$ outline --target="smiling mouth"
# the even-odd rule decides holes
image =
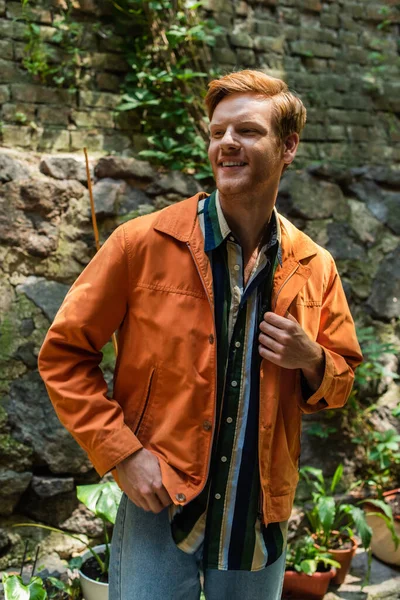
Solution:
[[[219,166],[226,167],[241,167],[246,166],[247,163],[236,161],[223,161],[219,163]]]

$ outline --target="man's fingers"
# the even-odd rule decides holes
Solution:
[[[172,504],[172,500],[164,486],[163,485],[160,489],[156,490],[156,493],[160,501],[164,507],[166,507]]]
[[[259,334],[259,340],[262,345],[267,348],[273,352],[277,354],[281,352],[282,350],[282,345],[271,337],[267,335],[263,334]]]

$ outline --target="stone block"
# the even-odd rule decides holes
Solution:
[[[362,29],[362,26],[358,23],[354,21],[352,17],[351,17],[344,12],[339,15],[340,25],[342,29],[345,29],[349,31],[355,32],[359,33]]]
[[[225,0],[205,0],[202,6],[205,10],[210,11],[215,13],[214,18],[216,17],[218,13],[224,12],[230,15],[234,15],[234,10],[233,3],[229,2]]]
[[[352,45],[357,45],[358,41],[358,36],[356,33],[343,30],[339,29],[338,36],[341,43],[347,47],[347,46]]]
[[[213,55],[215,56],[219,63],[226,65],[236,65],[237,60],[235,52],[229,48],[219,48],[213,50]]]
[[[35,105],[31,104],[23,103],[6,103],[2,106],[1,113],[2,117],[4,121],[18,123],[22,124],[27,124],[35,119]]]
[[[272,21],[256,20],[253,23],[253,29],[255,33],[261,36],[275,37],[281,35],[282,31],[282,27],[277,23]]]
[[[4,16],[5,14],[6,7],[5,0],[0,0],[0,16]]]
[[[89,151],[99,151],[103,150],[104,140],[104,136],[100,133],[96,131],[89,132],[83,131],[70,131],[70,150],[73,151],[79,150],[80,152],[86,146]]]
[[[0,39],[8,38],[13,39],[24,41],[26,36],[26,24],[18,21],[13,21],[5,19],[0,19]]]
[[[96,74],[96,81],[97,87],[101,90],[116,92],[119,90],[122,82],[121,78],[116,75],[109,73],[101,72]]]
[[[270,52],[274,52],[279,54],[283,54],[284,52],[285,39],[284,36],[276,37],[256,36],[254,40],[254,47],[256,50]]]
[[[217,13],[214,15],[214,19],[217,24],[218,25],[229,32],[232,28],[232,18],[230,13],[224,12],[220,12],[222,13]]]
[[[105,132],[103,138],[103,150],[107,152],[122,153],[131,148],[133,144],[131,135],[128,135],[128,132],[124,133],[111,132]]]
[[[35,103],[75,106],[76,104],[76,100],[74,95],[63,89],[51,88],[39,85],[29,84],[18,84],[11,84],[11,94],[13,100],[23,101]]]
[[[10,60],[6,60],[0,59],[0,83],[10,83],[16,80],[19,74],[19,70],[17,64]]]
[[[293,53],[308,57],[331,58],[335,58],[337,54],[337,48],[329,44],[313,42],[314,41],[298,40],[290,43],[291,49]]]
[[[318,0],[302,0],[299,2],[301,10],[304,10],[318,13],[321,12],[322,8],[322,3]]]
[[[255,66],[256,62],[256,58],[253,50],[249,49],[238,48],[237,53],[237,64],[246,68]]]
[[[300,31],[300,37],[305,40],[311,40],[324,43],[335,45],[341,45],[336,31],[332,31],[328,29],[322,29],[318,27],[302,27]]]
[[[6,14],[7,18],[12,19],[20,19],[25,18],[25,14],[27,13],[28,18],[32,21],[37,23],[50,24],[52,23],[52,17],[50,11],[43,8],[36,8],[29,4],[25,10],[22,8],[22,4],[18,2],[12,2],[8,1],[6,8]]]
[[[45,127],[40,138],[38,142],[38,150],[43,151],[69,151],[70,147],[70,132],[67,130],[51,128]]]
[[[69,123],[69,119],[70,109],[66,107],[57,107],[42,105],[38,107],[37,113],[38,121],[45,126],[50,125],[61,125],[66,127]]]
[[[10,99],[10,90],[8,86],[4,85],[0,85],[0,104],[2,104]]]
[[[328,69],[328,61],[324,59],[314,58],[308,57],[304,57],[303,62],[304,65],[307,70],[311,72],[315,72],[317,73],[322,72],[326,72]]]
[[[151,181],[156,177],[156,172],[150,164],[146,161],[138,160],[134,158],[111,156],[106,156],[99,160],[95,168],[95,174],[97,178],[110,178],[128,180],[140,180]]]
[[[0,40],[0,56],[1,56],[3,60],[13,60],[14,56],[13,48],[13,44],[12,41],[8,40]]]
[[[85,67],[94,69],[99,70],[99,69],[108,71],[123,72],[127,71],[128,67],[127,63],[122,56],[116,54],[100,53],[90,53],[83,57],[82,62]]]
[[[31,147],[32,130],[30,127],[4,124],[2,128],[1,136],[2,140],[2,144],[7,147],[16,147],[27,148]]]
[[[113,109],[119,104],[121,99],[120,95],[103,92],[87,91],[79,91],[79,107],[93,107],[109,109]]]
[[[92,110],[91,112],[87,112],[75,110],[71,110],[71,118],[74,123],[79,127],[86,128],[114,128],[113,114],[109,111]]]
[[[321,16],[320,17],[320,22],[323,27],[331,28],[336,30],[339,26],[339,18],[337,14],[331,14],[327,12],[322,12]]]
[[[247,32],[241,31],[242,32],[231,33],[229,36],[229,40],[232,46],[242,48],[253,48],[253,40],[251,36]]]
[[[368,62],[368,57],[366,52],[364,48],[360,48],[359,46],[347,46],[343,51],[341,58],[349,63],[353,63],[357,64],[364,65]]]

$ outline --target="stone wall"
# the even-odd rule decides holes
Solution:
[[[348,166],[400,162],[400,131],[399,32],[400,12],[398,3],[393,1],[347,0],[208,0],[207,7],[214,18],[224,29],[217,42],[213,57],[218,66],[227,71],[237,68],[259,68],[283,79],[298,92],[308,110],[308,121],[296,164],[308,164],[312,161],[332,161],[344,163]]]
[[[81,157],[32,154],[2,149],[0,153],[0,330],[0,515],[8,516],[16,511],[57,525],[67,518],[77,504],[74,489],[76,483],[96,477],[85,455],[58,422],[36,368],[37,357],[43,338],[68,288],[95,253],[84,164]],[[330,250],[336,259],[353,313],[359,325],[373,324],[380,335],[400,348],[399,312],[400,284],[400,173],[392,168],[374,167],[343,170],[325,166],[312,166],[307,170],[289,170],[282,179],[277,207],[299,227]],[[102,242],[122,222],[162,208],[191,195],[199,189],[199,182],[179,172],[159,172],[148,163],[127,157],[108,156],[91,161],[95,202]],[[303,464],[319,464],[319,456],[324,455],[324,469],[351,458],[354,448],[347,449],[340,432],[326,442],[317,439],[318,451],[305,435],[302,454]],[[399,389],[392,386],[381,400],[383,421],[378,426],[396,427],[396,421],[389,411],[399,403]],[[111,382],[114,359],[111,342],[104,349],[103,365],[107,380]],[[391,369],[398,369],[397,359],[392,357]],[[323,443],[329,447],[321,454]]]
[[[120,87],[127,69],[127,65],[121,52],[121,39],[110,30],[110,15],[112,11],[112,3],[106,0],[99,1],[83,0],[74,3],[73,20],[86,26],[81,42],[82,52],[79,56],[79,88],[75,91],[44,85],[39,76],[30,75],[23,66],[23,59],[27,57],[27,21],[22,12],[20,1],[0,0],[0,133],[3,146],[55,152],[81,150],[85,145],[92,151],[120,152],[141,144],[138,133],[139,125],[131,115],[128,119],[114,111],[120,100]],[[59,31],[54,25],[61,17],[62,0],[43,0],[34,3],[35,8],[28,7],[29,20],[38,27],[44,50],[50,57],[50,67],[54,67],[65,61],[72,61],[55,37]]]
[[[239,68],[259,68],[282,78],[299,93],[308,109],[308,120],[297,160],[298,165],[329,161],[352,166],[400,162],[400,130],[399,35],[400,9],[396,1],[352,0],[207,0],[205,10],[221,27],[213,53],[214,64],[224,72]],[[121,38],[110,33],[112,5],[109,1],[75,0],[74,19],[87,25],[82,43],[80,89],[72,93],[64,89],[48,88],[21,67],[26,45],[26,23],[22,20],[20,1],[0,0],[0,115],[3,145],[42,151],[78,151],[85,145],[92,151],[130,154],[142,149],[145,143],[136,117],[131,114],[117,115],[114,110],[119,101],[119,89],[127,69],[121,50]],[[30,14],[55,65],[65,58],[60,44],[54,41],[55,23],[60,17],[61,0],[41,0]]]

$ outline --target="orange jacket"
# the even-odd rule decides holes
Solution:
[[[39,356],[39,369],[60,420],[86,451],[101,476],[142,446],[159,457],[164,484],[175,504],[185,504],[199,494],[207,479],[215,420],[216,360],[212,275],[197,217],[197,204],[201,194],[156,213],[124,223],[110,237],[70,289],[46,337]],[[320,343],[325,353],[325,373],[320,387],[306,402],[301,396],[300,371],[283,369],[263,359],[260,370],[259,454],[264,518],[266,523],[286,520],[290,514],[298,477],[297,465],[300,452],[301,412],[311,413],[326,407],[343,407],[351,390],[355,368],[362,360],[353,322],[332,256],[279,215],[282,232],[282,267],[278,266],[274,277],[272,307],[277,314],[284,316],[288,308],[310,337]],[[113,398],[107,398],[107,387],[100,369],[101,349],[117,329],[119,352],[115,371]]]

